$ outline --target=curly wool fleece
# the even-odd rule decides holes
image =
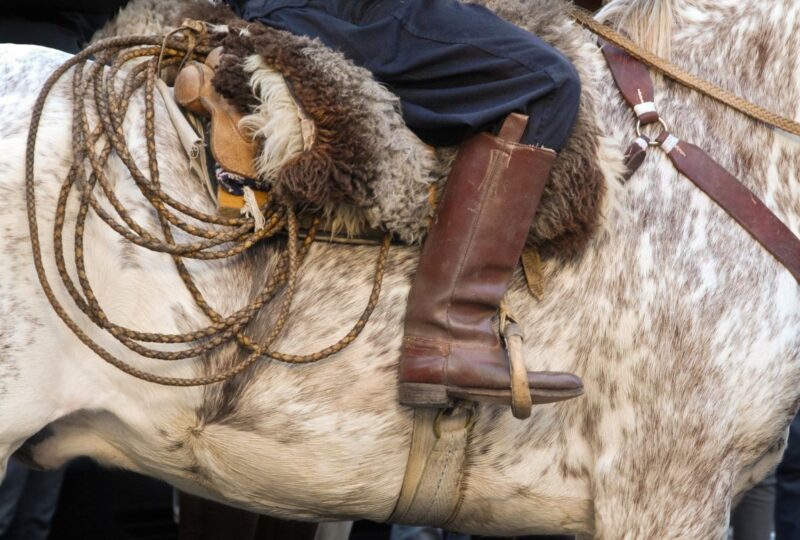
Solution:
[[[193,17],[215,22],[224,33],[221,40],[226,52],[214,80],[217,90],[251,113],[246,122],[257,136],[269,133],[268,124],[277,113],[275,106],[265,101],[264,79],[274,81],[276,72],[283,78],[283,92],[294,100],[299,110],[294,116],[311,122],[310,143],[283,158],[280,169],[269,177],[275,191],[322,210],[351,233],[367,225],[384,227],[406,242],[418,242],[424,235],[431,214],[430,189],[440,191],[456,153],[452,147],[434,150],[424,144],[403,124],[397,97],[373,79],[369,72],[315,40],[240,20],[225,8],[215,6]],[[599,223],[605,184],[598,162],[601,135],[594,119],[595,94],[591,89],[597,76],[593,59],[597,47],[570,21],[564,4],[542,0],[525,2],[491,0],[484,2],[507,19],[539,35],[566,54],[576,66],[584,86],[581,107],[571,139],[559,155],[530,234],[529,243],[548,253],[574,254],[582,248]]]

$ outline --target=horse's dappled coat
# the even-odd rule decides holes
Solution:
[[[615,90],[592,39],[561,18],[550,25],[581,41],[583,88],[596,94],[596,120],[606,137],[598,152],[608,183],[604,220],[580,257],[545,264],[549,287],[542,302],[533,303],[519,278],[508,295],[526,332],[527,368],[573,371],[582,375],[588,392],[581,400],[536,409],[530,422],[518,422],[502,409],[481,406],[470,442],[467,483],[457,529],[496,534],[572,531],[604,538],[723,538],[732,498],[765,474],[780,456],[785,428],[796,409],[800,379],[800,293],[792,277],[656,153],[622,189],[608,172],[621,170],[620,147],[630,141],[633,117]],[[4,257],[0,258],[0,369],[0,449],[6,454],[51,421],[52,436],[29,447],[32,459],[52,467],[80,454],[164,478],[183,488],[277,515],[318,519],[342,516],[386,519],[397,496],[408,441],[409,413],[395,404],[396,362],[405,300],[416,263],[415,248],[396,248],[373,321],[352,349],[312,368],[264,362],[231,382],[201,390],[168,390],[133,381],[91,356],[54,319],[33,278],[25,230],[21,156],[33,94],[60,59],[35,48],[3,47],[0,114],[4,153],[0,158],[0,192],[9,204],[0,217]],[[674,62],[777,111],[793,113],[799,98],[800,6],[794,1],[675,0]],[[656,100],[676,135],[700,145],[744,181],[796,231],[800,230],[797,140],[763,127],[670,83],[657,81]],[[140,328],[176,331],[206,324],[183,291],[169,259],[121,247],[117,236],[94,222],[86,255],[100,301],[116,321]],[[329,344],[361,310],[370,289],[372,248],[317,245],[308,254],[289,329],[276,345],[296,353]],[[260,245],[236,262],[192,267],[209,302],[226,314],[244,303],[274,262],[274,245]],[[42,204],[51,203],[69,164],[67,134],[72,109],[67,85],[63,85],[47,108],[49,122],[36,166]],[[211,205],[191,177],[162,109],[159,143],[165,188],[206,209]],[[238,359],[231,347],[201,360],[154,367],[165,374],[192,375]],[[534,18],[554,1],[496,2],[504,17]],[[133,108],[125,136],[140,143],[141,108]],[[118,167],[113,172],[122,198],[137,205]],[[157,230],[140,206],[135,216]],[[143,145],[132,144],[132,151],[144,162]],[[258,317],[266,321],[273,315],[267,307]]]

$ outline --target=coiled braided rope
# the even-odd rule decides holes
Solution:
[[[364,311],[348,333],[333,345],[307,355],[286,354],[269,348],[285,326],[297,282],[298,269],[316,235],[318,220],[314,220],[300,245],[297,218],[291,204],[268,201],[264,209],[266,226],[256,231],[252,217],[232,219],[206,214],[177,201],[161,189],[156,151],[154,91],[159,68],[206,56],[212,47],[196,43],[196,35],[170,36],[118,37],[97,42],[60,66],[46,81],[35,102],[27,142],[25,167],[27,212],[35,269],[45,294],[56,313],[82,342],[107,362],[126,373],[143,380],[170,386],[199,386],[223,381],[247,369],[263,356],[287,363],[313,363],[339,352],[355,340],[365,326],[378,301],[391,237],[384,236],[377,262],[372,291]],[[84,256],[85,222],[90,209],[117,233],[134,244],[158,252],[170,254],[182,280],[198,306],[212,322],[208,327],[182,334],[141,332],[112,323],[100,306],[87,277]],[[240,362],[208,376],[191,378],[164,377],[143,371],[116,357],[96,342],[73,320],[55,296],[43,266],[37,218],[34,165],[37,136],[44,105],[53,87],[71,68],[74,103],[72,129],[73,161],[59,193],[55,211],[54,232],[55,263],[62,282],[75,304],[90,320],[135,353],[148,358],[170,361],[197,357],[234,340],[250,354]],[[207,303],[192,278],[182,258],[213,260],[238,255],[259,241],[270,238],[286,231],[288,247],[282,252],[276,270],[250,304],[229,316],[220,315]],[[112,151],[123,161],[136,185],[156,211],[164,239],[155,237],[133,220],[115,194],[104,169]],[[133,92],[144,86],[145,128],[149,178],[136,166],[123,134],[123,121]],[[66,270],[63,239],[67,200],[74,187],[81,194],[74,232],[74,256],[78,282],[77,286]],[[246,326],[281,289],[284,293],[275,323],[263,343],[256,343],[243,332]],[[123,224],[98,204],[94,192],[98,185]],[[192,344],[181,351],[164,351],[148,347],[140,343]],[[85,102],[92,97],[99,124],[91,130]],[[178,244],[173,236],[173,226],[201,240]],[[126,72],[121,92],[114,85],[124,65],[135,59],[142,60]],[[172,210],[213,227],[206,228],[186,222]]]

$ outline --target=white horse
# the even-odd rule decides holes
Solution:
[[[574,371],[584,379],[586,396],[569,402],[536,407],[530,421],[516,421],[506,409],[481,406],[469,444],[463,502],[453,528],[474,533],[515,534],[564,531],[608,539],[723,538],[733,498],[762,477],[779,459],[800,392],[800,291],[790,274],[656,151],[624,186],[612,174],[620,169],[620,149],[630,141],[633,117],[619,97],[590,36],[586,35],[589,68],[598,80],[585,80],[601,97],[597,120],[610,138],[601,149],[608,185],[602,227],[580,258],[546,262],[547,292],[543,302],[532,301],[518,275],[509,297],[530,337],[526,344],[528,369]],[[33,100],[46,77],[66,55],[32,46],[1,46],[0,51],[0,196],[5,203],[0,219],[0,458],[3,464],[17,450],[42,467],[56,467],[79,454],[167,480],[181,489],[268,514],[301,519],[388,519],[398,496],[409,447],[411,411],[396,403],[396,368],[406,296],[416,263],[416,248],[392,248],[381,301],[364,333],[345,351],[312,367],[266,362],[227,383],[204,388],[169,388],[135,380],[103,362],[67,330],[44,297],[33,269],[25,207],[23,154]],[[740,2],[732,0],[612,0],[606,15],[634,26],[652,11],[662,28],[671,28],[673,61],[771,109],[797,118],[800,96],[800,4],[791,0]],[[668,82],[657,81],[656,98],[675,135],[703,147],[763,199],[795,233],[800,232],[800,142]],[[180,332],[208,324],[180,281],[169,258],[128,245],[96,218],[87,223],[86,261],[94,291],[112,320],[135,329]],[[375,248],[315,244],[304,264],[290,325],[276,345],[289,352],[315,350],[334,341],[359,314],[369,295]],[[37,149],[36,180],[40,227],[47,273],[55,279],[51,236],[54,200],[70,161],[71,96],[65,80],[47,103]],[[232,261],[190,266],[209,303],[224,314],[242,306],[275,263],[275,247],[267,243]],[[211,211],[213,205],[193,181],[159,103],[159,147],[163,186],[191,205]],[[136,357],[68,307],[90,335],[117,355],[151,373],[196,377],[240,358],[233,345],[204,360],[164,364]],[[139,222],[158,228],[116,157],[108,164],[120,197]],[[125,133],[140,164],[146,159],[141,141],[142,105],[134,100]],[[56,290],[63,304],[72,306],[64,290]],[[632,6],[643,14],[620,15]]]

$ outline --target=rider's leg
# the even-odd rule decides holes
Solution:
[[[409,298],[400,368],[400,401],[408,405],[445,406],[454,398],[511,403],[511,380],[506,350],[502,347],[492,321],[515,270],[556,155],[566,142],[579,109],[580,83],[571,62],[536,37],[498,19],[481,8],[453,4],[452,12],[404,12],[403,28],[417,37],[430,40],[425,50],[438,50],[436,70],[455,86],[437,90],[437,84],[402,85],[399,94],[415,104],[407,121],[436,128],[421,132],[444,140],[461,127],[470,133],[498,110],[524,112],[531,120],[515,129],[499,130],[498,136],[485,133],[471,136],[461,145],[456,162],[448,179],[426,242]],[[583,393],[580,379],[568,373],[528,372],[527,381],[533,404],[569,399]],[[464,37],[457,41],[436,33],[445,20],[457,21],[447,29]],[[416,76],[427,69],[422,61]]]
[[[367,69],[400,97],[404,121],[425,141],[434,145],[456,144],[465,140],[444,190],[410,294],[401,364],[401,401],[410,405],[447,406],[450,396],[510,402],[510,377],[507,356],[491,323],[515,269],[556,154],[564,146],[577,114],[581,86],[571,62],[536,36],[506,22],[482,7],[451,0],[374,1],[306,0],[271,2],[248,0],[240,14],[278,28],[316,37]],[[563,400],[583,393],[579,378],[563,373],[528,373],[528,382],[534,402]],[[485,132],[496,132],[504,118],[514,111],[530,117],[511,141]]]
[[[516,267],[556,155],[553,150],[518,143],[506,137],[510,129],[501,129],[499,137],[485,133],[474,136],[463,144],[447,182],[425,245],[409,298],[400,368],[400,399],[403,404],[422,406],[445,406],[454,398],[511,403],[511,383],[507,355],[493,326],[493,319]],[[566,373],[528,372],[527,381],[533,403],[544,403],[571,398],[582,394],[582,384],[577,377]]]
[[[355,63],[370,70],[374,77],[400,98],[402,115],[407,125],[424,141],[434,146],[455,145],[480,132],[497,130],[505,117],[512,112],[526,113],[532,120],[521,141],[559,151],[566,141],[576,116],[580,92],[578,75],[568,59],[535,35],[505,21],[484,7],[453,0],[372,0],[240,0],[230,4],[239,16],[296,34],[317,38]]]

